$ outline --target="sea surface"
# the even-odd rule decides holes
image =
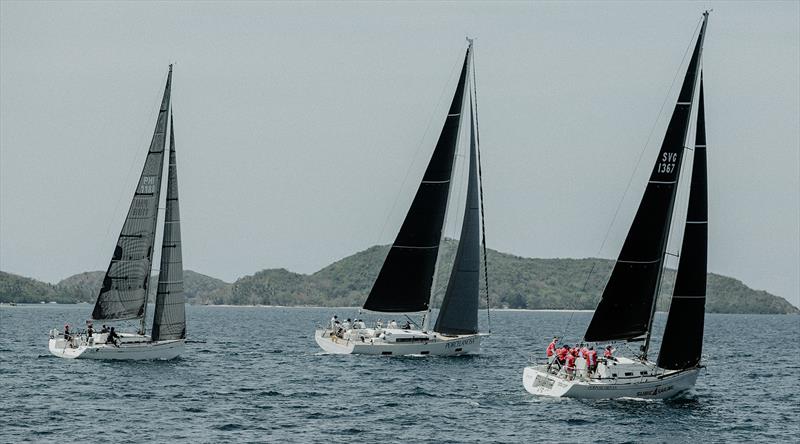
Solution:
[[[91,311],[91,305],[45,305],[0,306],[0,412],[0,442],[169,442],[432,443],[506,442],[692,442],[794,441],[800,436],[800,315],[706,315],[704,370],[694,390],[677,399],[665,401],[620,400],[590,401],[538,398],[527,393],[522,386],[522,370],[532,356],[539,360],[554,333],[579,339],[592,314],[585,312],[492,311],[491,318],[492,336],[485,341],[481,355],[457,358],[324,355],[313,340],[314,327],[336,313],[341,317],[355,317],[356,309],[188,306],[188,335],[191,340],[181,358],[167,362],[117,362],[61,359],[47,353],[47,331],[68,322],[81,325]],[[664,316],[659,314],[656,327],[663,328]]]

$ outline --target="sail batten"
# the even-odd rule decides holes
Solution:
[[[446,118],[437,143],[407,215],[375,281],[363,309],[379,312],[420,312],[428,309],[444,223],[458,136],[470,51],[468,47],[464,60],[458,83]]]
[[[639,207],[597,308],[584,337],[585,341],[631,340],[645,335],[649,338],[657,294],[660,284],[676,193],[687,136],[695,87],[697,81],[707,20],[706,16],[701,27],[666,133]]]
[[[122,320],[143,318],[145,313],[149,283],[163,169],[165,137],[167,122],[167,114],[170,104],[172,72],[170,67],[150,147],[130,206],[95,304],[91,318],[98,320]]]
[[[677,370],[694,367],[700,363],[703,338],[707,271],[707,243],[708,239],[707,226],[708,217],[707,206],[707,165],[703,86],[701,73],[695,147],[686,222],[677,274],[671,303],[658,360],[658,367]]]
[[[170,115],[170,144],[164,231],[162,244],[161,259],[152,332],[152,341],[182,339],[186,338],[185,301],[183,290],[183,274],[178,191],[176,155],[174,132],[174,126]]]

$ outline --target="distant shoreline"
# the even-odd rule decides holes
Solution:
[[[314,309],[330,309],[331,311],[342,310],[359,310],[361,307],[337,307],[297,305],[293,306],[275,305],[242,305],[220,304],[186,304],[191,306],[198,307],[227,308],[276,308],[299,309],[313,308]],[[580,309],[576,310],[564,309],[528,309],[494,308],[490,311],[497,312],[527,312],[560,313],[593,313],[595,310]],[[86,302],[72,303],[16,303],[15,305],[5,302],[0,302],[0,307],[13,307],[17,306],[32,307],[41,306],[46,307],[76,305],[92,305]],[[721,313],[709,312],[705,314],[756,315],[800,315],[800,313]],[[658,313],[667,313],[664,311],[658,311]],[[484,312],[485,308],[480,310]]]

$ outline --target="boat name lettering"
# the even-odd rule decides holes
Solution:
[[[473,338],[470,338],[447,343],[445,346],[446,349],[448,349],[456,347],[462,347],[462,346],[474,344],[475,340],[474,336]]]
[[[637,396],[655,396],[661,393],[667,392],[673,388],[673,387],[674,386],[671,385],[667,386],[657,386],[655,389],[651,390],[637,392]]]

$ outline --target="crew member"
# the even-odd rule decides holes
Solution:
[[[106,343],[112,343],[113,345],[118,347],[117,340],[119,336],[117,334],[114,327],[111,327],[107,339]]]
[[[554,354],[557,346],[558,338],[554,337],[550,344],[547,346],[546,350],[546,354],[547,358],[551,358]]]
[[[562,347],[557,349],[556,352],[556,361],[557,361],[559,365],[564,365],[565,361],[566,358],[569,353],[569,348],[566,344]]]
[[[597,352],[595,351],[593,346],[588,348],[587,355],[588,355],[587,362],[588,371],[591,373],[595,372],[597,367]]]
[[[575,370],[575,366],[576,354],[574,353],[568,353],[565,360],[566,364],[565,368],[569,379],[570,379],[574,376]]]
[[[330,322],[330,326],[331,330],[335,331],[336,325],[337,324],[339,323],[337,315],[335,315],[331,318]]]

